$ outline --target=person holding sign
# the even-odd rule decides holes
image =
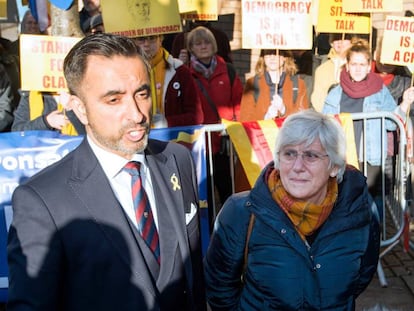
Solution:
[[[291,52],[284,50],[261,50],[260,56],[256,64],[256,72],[255,76],[247,80],[242,96],[240,112],[240,121],[249,121],[269,119],[284,117],[301,110],[309,109],[309,103],[305,81],[296,74],[298,70]]]
[[[50,92],[33,91],[23,91],[20,100],[19,104],[14,112],[14,119],[11,131],[45,130],[59,131],[63,134],[72,135],[81,135],[86,133],[84,127],[73,112],[68,103],[68,94],[62,92],[61,94]]]
[[[346,62],[346,50],[351,46],[351,41],[348,35],[346,36],[342,34],[331,33],[328,38],[331,48],[327,56],[328,59],[316,68],[314,77],[313,90],[311,96],[311,101],[313,108],[317,111],[322,111],[325,99],[331,87],[339,82],[339,76],[343,66]]]
[[[133,39],[136,45],[142,49],[150,61],[151,67],[151,93],[153,104],[153,127],[158,128],[179,126],[196,125],[201,124],[203,120],[203,113],[200,100],[195,85],[188,68],[180,60],[173,58],[162,46],[163,35],[152,35],[154,36],[138,37]]]
[[[346,164],[346,144],[344,132],[336,119],[309,109],[288,116],[278,134],[274,151],[274,160],[265,167],[252,190],[232,195],[226,202],[216,219],[214,229],[204,261],[207,298],[212,311],[225,310],[304,310],[331,310],[355,311],[355,300],[369,284],[376,271],[379,255],[380,236],[378,218],[368,191],[365,178],[359,170]]]
[[[340,74],[340,83],[329,92],[326,98],[322,111],[328,114],[350,113],[384,111],[393,111],[399,115],[402,120],[407,120],[407,114],[414,99],[414,87],[407,88],[403,95],[403,99],[398,107],[388,88],[384,84],[380,76],[372,71],[372,53],[366,40],[356,38],[352,40],[351,45],[346,54],[346,63]],[[382,155],[381,148],[382,144],[381,125],[381,120],[367,120],[366,131],[365,148],[366,152],[365,156],[368,164],[368,170],[367,174],[369,190],[374,197],[379,196],[382,188],[380,173]],[[362,126],[362,122],[354,122],[355,141],[359,158],[362,156],[362,149],[359,149],[361,145]],[[395,124],[386,124],[388,130],[395,130]],[[387,150],[387,146],[383,146],[383,150]]]
[[[68,310],[73,311],[126,311],[149,310],[206,311],[203,277],[196,168],[189,148],[174,142],[166,142],[150,139],[151,115],[150,68],[143,54],[128,37],[109,34],[96,34],[85,37],[70,50],[64,60],[64,74],[71,94],[69,100],[73,110],[84,125],[87,133],[80,145],[62,159],[32,177],[14,191],[12,199],[13,218],[8,241],[9,286],[7,310],[46,311]]]

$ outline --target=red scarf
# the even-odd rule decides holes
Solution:
[[[343,68],[340,75],[340,84],[343,90],[349,97],[354,98],[363,98],[371,95],[378,92],[382,89],[383,85],[383,80],[376,74],[372,72],[368,73],[367,78],[359,82],[356,82],[352,80],[349,74],[346,70],[346,68]]]

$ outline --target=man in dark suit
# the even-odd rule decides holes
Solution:
[[[48,167],[17,188],[12,199],[14,215],[9,234],[8,253],[10,277],[8,310],[37,310],[41,311],[72,310],[205,310],[199,228],[198,199],[195,169],[189,150],[179,144],[148,140],[152,107],[150,93],[149,68],[140,51],[130,39],[110,34],[98,34],[85,37],[69,52],[64,61],[64,71],[71,97],[70,102],[72,109],[85,127],[87,135],[80,146],[60,161]],[[159,238],[159,256],[155,255],[140,234],[140,224],[134,213],[134,204],[131,193],[131,175],[122,168],[130,161],[140,162],[139,170]]]

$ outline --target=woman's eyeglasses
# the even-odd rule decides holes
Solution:
[[[287,164],[291,164],[297,161],[298,156],[301,156],[302,160],[305,164],[314,164],[329,156],[326,154],[320,154],[313,151],[305,151],[301,153],[299,153],[295,150],[286,150],[278,152],[279,158],[280,161]]]

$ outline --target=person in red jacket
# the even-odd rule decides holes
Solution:
[[[162,46],[163,35],[150,36],[134,38],[134,43],[142,49],[150,61],[151,69],[151,94],[153,106],[152,112],[153,116],[153,127],[156,128],[193,125],[197,125],[203,123],[203,113],[200,100],[195,83],[187,66],[183,65],[181,61],[172,57]]]
[[[240,109],[240,103],[243,90],[243,85],[234,68],[231,63],[226,63],[223,58],[217,55],[217,42],[212,32],[206,27],[200,26],[193,29],[187,36],[187,48],[191,54],[189,66],[192,74],[196,82],[197,88],[202,104],[204,117],[203,124],[214,124],[221,123],[221,119],[234,120],[238,120]],[[218,134],[213,135],[213,144],[212,148],[214,169],[214,179],[221,203],[232,193],[230,174],[229,158],[227,150],[227,141]]]

